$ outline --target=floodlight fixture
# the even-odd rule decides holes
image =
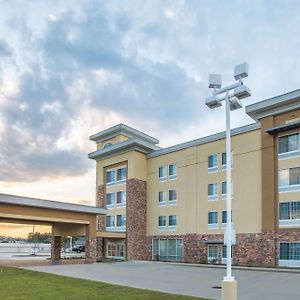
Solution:
[[[219,74],[209,74],[209,88],[217,88],[217,89],[221,88],[221,75]]]
[[[207,98],[206,99],[205,104],[211,109],[212,109],[222,106],[220,99],[216,96],[211,96]]]
[[[234,71],[234,76],[235,80],[240,80],[248,76],[249,71],[249,67],[248,63],[245,62],[235,66]]]
[[[242,108],[242,104],[241,102],[238,98],[234,97],[229,100],[230,102],[230,109],[231,111],[236,110]]]
[[[234,89],[233,95],[239,99],[240,100],[244,98],[246,98],[251,96],[251,92],[249,88],[246,85],[242,85]]]

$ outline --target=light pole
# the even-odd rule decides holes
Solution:
[[[231,145],[230,122],[230,111],[242,108],[241,99],[251,96],[251,92],[247,86],[243,84],[243,78],[247,77],[249,68],[247,63],[242,63],[242,64],[235,66],[234,77],[237,82],[226,87],[221,88],[221,75],[217,74],[209,74],[209,88],[213,88],[213,95],[207,98],[205,104],[212,109],[222,106],[221,102],[225,100],[226,124],[226,181],[227,199],[226,204],[227,216],[227,220],[226,228],[224,232],[224,243],[226,246],[227,257],[226,262],[226,275],[222,283],[222,300],[237,300],[237,285],[236,281],[232,275],[231,268],[232,270],[232,244],[235,244],[235,232],[233,228],[232,215],[232,198],[231,159]]]

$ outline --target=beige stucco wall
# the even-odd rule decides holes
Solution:
[[[104,180],[103,176],[104,174],[103,170],[106,168],[112,167],[117,164],[128,163],[128,179],[136,178],[142,180],[147,181],[147,162],[146,155],[137,151],[131,151],[126,153],[116,156],[108,158],[104,160],[97,161],[96,166],[96,186],[104,184]]]
[[[201,234],[222,233],[221,224],[222,210],[226,209],[226,201],[221,199],[221,184],[225,179],[226,174],[221,168],[221,153],[225,151],[225,140],[217,141],[193,147],[158,157],[152,158],[148,160],[148,184],[147,231],[147,235],[165,235],[195,233]],[[260,130],[255,130],[250,132],[234,136],[232,140],[233,160],[233,213],[235,226],[238,233],[247,233],[260,232],[262,227],[261,186],[261,147]],[[158,207],[158,192],[167,190],[171,188],[176,188],[178,197],[176,206],[170,206]],[[163,182],[158,182],[158,167],[172,163],[177,163],[177,179]],[[177,214],[177,231],[160,231],[158,228],[158,215],[166,215]],[[218,153],[219,169],[217,173],[208,173],[207,166],[208,155]],[[208,211],[218,211],[219,225],[219,230],[208,230]],[[208,183],[212,183],[218,181],[218,188],[219,196],[217,201],[208,201],[207,190]]]

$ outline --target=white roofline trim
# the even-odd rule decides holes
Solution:
[[[129,137],[130,138],[138,138],[146,141],[153,144],[158,144],[159,140],[140,131],[134,128],[128,126],[122,123],[112,127],[99,132],[90,136],[89,139],[93,141],[98,142],[104,141],[109,139],[112,138],[118,134],[124,134],[124,135]]]
[[[162,149],[151,153],[147,155],[148,158],[152,158],[160,156],[185,149],[191,147],[200,145],[208,143],[222,139],[224,139],[226,135],[224,130],[224,132],[217,133],[209,136],[204,137],[194,140],[179,144]],[[231,130],[231,135],[233,136],[252,131],[260,128],[260,124],[258,123],[253,123],[247,125],[232,129]]]
[[[116,144],[111,145],[110,147],[104,148],[98,150],[88,154],[88,158],[93,159],[100,159],[122,152],[132,150],[137,150],[143,153],[147,154],[152,151],[155,151],[161,149],[161,148],[157,146],[140,139],[136,138],[132,138]]]
[[[0,193],[0,203],[18,205],[30,206],[32,207],[52,209],[59,210],[64,210],[68,211],[85,213],[92,214],[106,214],[107,210],[103,208],[99,208],[94,206],[85,205],[62,202],[57,201],[40,199],[20,196]]]
[[[299,89],[275,97],[269,98],[265,100],[246,106],[246,113],[255,120],[257,121],[262,118],[268,116],[281,114],[295,109],[300,108],[300,89]]]

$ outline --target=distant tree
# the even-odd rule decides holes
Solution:
[[[50,243],[51,241],[51,233],[44,233],[36,232],[32,232],[28,234],[28,239],[26,240],[30,243]]]

